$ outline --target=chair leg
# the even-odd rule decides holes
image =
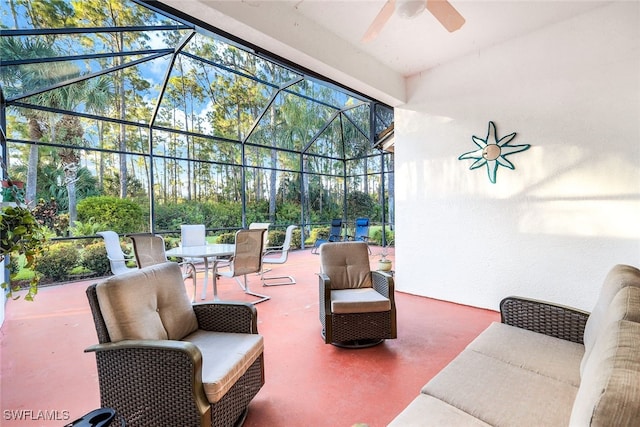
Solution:
[[[192,272],[193,288],[192,299],[192,303],[194,303],[196,302],[197,282],[197,274],[195,270],[193,271]]]
[[[240,281],[238,277],[234,277],[234,278],[246,294],[254,296],[260,298],[256,301],[253,301],[252,304],[257,304],[268,300],[272,297],[257,293],[256,293],[250,290],[247,280],[247,275],[244,275],[244,284]]]
[[[294,277],[289,275],[279,276],[265,276],[265,273],[272,269],[265,269],[260,274],[261,278],[262,286],[273,286],[292,285],[297,283]],[[270,282],[273,280],[279,280],[281,279],[288,279],[285,281]]]

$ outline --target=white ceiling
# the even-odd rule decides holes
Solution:
[[[466,22],[460,30],[449,34],[427,10],[412,19],[404,19],[394,13],[376,39],[368,43],[361,42],[361,38],[384,4],[386,0],[279,0],[273,1],[251,0],[163,0],[163,2],[252,43],[390,104],[396,105],[404,100],[404,78],[467,55],[481,54],[482,50],[573,17],[606,4],[613,0],[536,0],[503,0],[495,1],[473,0],[450,0],[451,4],[465,17]]]
[[[374,41],[365,44],[360,41],[365,32],[386,1],[382,0],[360,0],[344,1],[302,0],[298,1],[285,1],[293,11],[315,22],[349,43],[357,46],[368,54],[378,59],[403,76],[408,76],[433,67],[461,56],[467,55],[579,14],[603,4],[593,1],[515,1],[450,0],[450,2],[467,21],[462,28],[451,34],[426,10],[414,18],[406,19],[394,14]],[[256,7],[267,7],[264,2],[256,2]]]

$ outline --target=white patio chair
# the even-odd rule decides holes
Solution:
[[[267,248],[262,259],[263,264],[263,268],[261,272],[261,280],[263,286],[274,286],[295,284],[296,282],[295,278],[289,275],[285,276],[267,276],[264,274],[270,270],[264,270],[264,264],[282,264],[286,263],[291,245],[293,230],[298,227],[295,225],[289,225],[286,230],[283,246]],[[280,253],[278,257],[268,255]],[[277,282],[273,282],[272,280],[278,280]],[[280,279],[286,279],[284,281]]]
[[[116,232],[108,230],[106,231],[97,232],[96,234],[101,236],[104,240],[106,251],[110,264],[110,268],[113,275],[119,275],[136,269],[139,267],[129,267],[125,264],[129,261],[135,261],[135,257],[126,257],[120,245],[120,238]]]
[[[251,223],[248,228],[251,230],[252,229],[264,229],[265,231],[263,239],[263,251],[267,249],[268,248],[269,238],[268,238],[270,223],[261,223],[255,222],[257,223]]]
[[[204,246],[207,244],[206,237],[206,229],[204,224],[186,224],[181,226],[181,247],[198,246]],[[183,262],[191,263],[196,269],[195,275],[199,271],[204,271],[204,280],[205,286],[203,286],[201,298],[206,299],[206,285],[208,281],[208,269],[203,267],[204,263],[204,258],[183,258]]]

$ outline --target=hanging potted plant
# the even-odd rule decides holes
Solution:
[[[16,185],[16,181],[8,180],[12,185],[3,190],[3,201],[5,196],[5,190],[12,192],[12,203],[3,203],[0,213],[0,261],[3,265],[7,257],[16,262],[24,256],[23,268],[34,269],[38,255],[43,251],[46,239],[43,228],[37,221],[31,210],[24,203],[24,198]],[[19,286],[10,284],[16,279],[18,268],[10,268],[9,281],[4,280],[1,286],[10,298],[13,292],[19,290]],[[37,287],[39,282],[37,274],[30,281],[28,291],[24,299],[31,301],[37,292]]]
[[[24,182],[16,180],[7,179],[1,181],[2,193],[2,202],[24,202]]]

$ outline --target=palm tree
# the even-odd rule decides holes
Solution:
[[[19,98],[27,92],[40,87],[44,87],[54,82],[56,77],[61,74],[61,65],[53,63],[46,66],[39,64],[31,64],[14,68],[16,72],[3,74],[3,80],[5,95],[8,100]],[[19,109],[19,113],[27,119],[28,127],[28,138],[32,143],[29,151],[25,198],[28,204],[35,204],[37,191],[37,176],[39,157],[39,147],[36,142],[42,141],[46,133],[50,116],[42,111],[31,109]],[[0,38],[0,57],[14,59],[55,57],[57,54],[47,41],[42,39],[20,39],[11,37],[9,38]],[[38,105],[53,106],[50,93],[46,92],[28,98],[30,102]]]
[[[66,114],[55,124],[55,135],[58,142],[64,145],[58,153],[63,169],[68,196],[69,220],[69,225],[73,226],[77,218],[76,182],[78,178],[78,170],[80,166],[80,153],[79,149],[84,143],[84,129],[78,116]],[[74,111],[80,104],[84,104],[87,110],[94,111],[102,111],[111,97],[111,83],[109,79],[101,76],[88,81],[72,84],[58,90],[60,95],[59,103],[65,110]]]

